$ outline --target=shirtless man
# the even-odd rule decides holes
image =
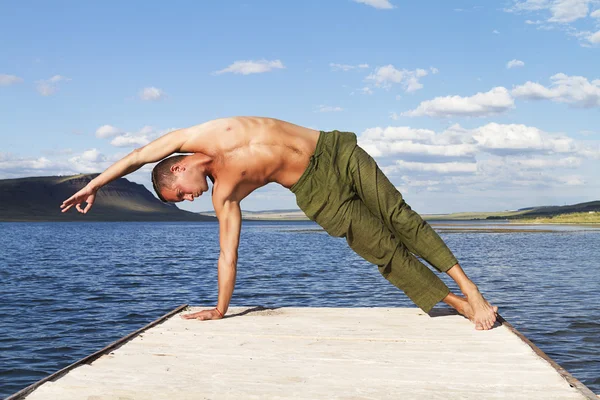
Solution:
[[[332,236],[345,237],[351,248],[365,259],[377,265],[383,276],[406,293],[422,310],[428,313],[437,302],[443,301],[471,320],[479,331],[491,329],[496,320],[497,308],[486,301],[441,239],[425,221],[405,203],[401,195],[383,174],[373,159],[356,144],[356,135],[351,132],[313,130],[276,119],[257,117],[232,117],[213,120],[193,127],[173,131],[134,151],[111,166],[61,205],[63,213],[74,207],[81,213],[87,213],[93,205],[96,193],[101,187],[147,164],[163,160],[154,167],[152,179],[157,195],[165,202],[192,201],[208,190],[207,176],[212,182],[212,201],[219,222],[220,252],[218,263],[218,300],[216,308],[186,315],[188,319],[210,320],[222,318],[228,309],[235,283],[241,220],[240,202],[253,191],[274,181],[295,193],[298,205],[310,219],[318,223]],[[414,256],[419,255],[441,272],[446,272],[458,285],[465,297],[457,296],[427,267]],[[192,153],[167,158],[174,153]]]

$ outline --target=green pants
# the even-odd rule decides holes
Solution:
[[[354,133],[334,130],[330,132],[321,131],[314,154],[310,157],[310,163],[298,181],[290,189],[296,196],[297,204],[311,220],[315,221],[331,235],[337,237],[344,237],[351,248],[364,259],[378,266],[380,273],[389,281],[404,292],[423,311],[428,312],[449,293],[448,287],[426,266],[414,256],[418,255],[441,272],[446,271],[457,263],[456,258],[437,234],[423,219],[406,204],[398,190],[392,185],[373,159],[359,146]]]

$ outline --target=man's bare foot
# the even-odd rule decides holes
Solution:
[[[498,308],[497,306],[492,306],[481,294],[476,286],[464,292],[466,298],[472,314],[472,318],[469,319],[476,324],[476,329],[481,330],[487,330],[492,328],[496,320]]]
[[[491,329],[494,323],[493,322],[489,325],[481,321],[476,319],[476,314],[473,308],[467,299],[450,293],[443,301],[455,309],[462,315],[469,319],[470,321],[474,323],[477,330],[486,330]],[[493,320],[495,321],[497,307],[491,307],[494,311],[494,316]]]

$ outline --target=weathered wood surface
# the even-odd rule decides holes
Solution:
[[[225,319],[216,321],[185,320],[176,315],[138,335],[117,349],[87,365],[78,366],[54,382],[45,382],[25,398],[30,399],[94,399],[326,399],[586,399],[594,395],[582,385],[577,388],[571,387],[565,378],[507,326],[500,326],[490,331],[476,331],[468,320],[442,311],[431,317],[414,308],[287,308],[264,310],[232,308]],[[196,306],[188,312],[201,310]]]

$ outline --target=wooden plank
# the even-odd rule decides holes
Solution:
[[[162,324],[130,338],[127,344],[89,364],[83,364],[53,382],[49,382],[28,395],[27,400],[99,398],[126,398],[131,399],[164,398],[190,399],[205,398],[228,400],[282,398],[304,399],[323,398],[356,399],[480,399],[596,399],[592,392],[560,367],[503,319],[494,330],[477,332],[467,319],[444,310],[428,315],[415,308],[304,308],[254,309],[233,307],[222,321],[186,320],[173,315]]]
[[[569,385],[577,390],[588,399],[594,400],[598,400],[599,397],[586,386],[551,358],[512,325],[498,314],[498,321],[510,330],[525,343],[529,345],[536,354],[547,362],[569,383]]]
[[[44,383],[55,381],[63,376],[73,369],[81,365],[89,364],[103,355],[108,353],[120,347],[133,338],[145,331],[163,322],[172,316],[180,312],[186,308],[189,304],[184,304],[162,316],[141,328],[123,337],[92,354],[85,357],[50,375],[30,385],[16,393],[4,399],[7,400],[18,400],[22,399]]]

